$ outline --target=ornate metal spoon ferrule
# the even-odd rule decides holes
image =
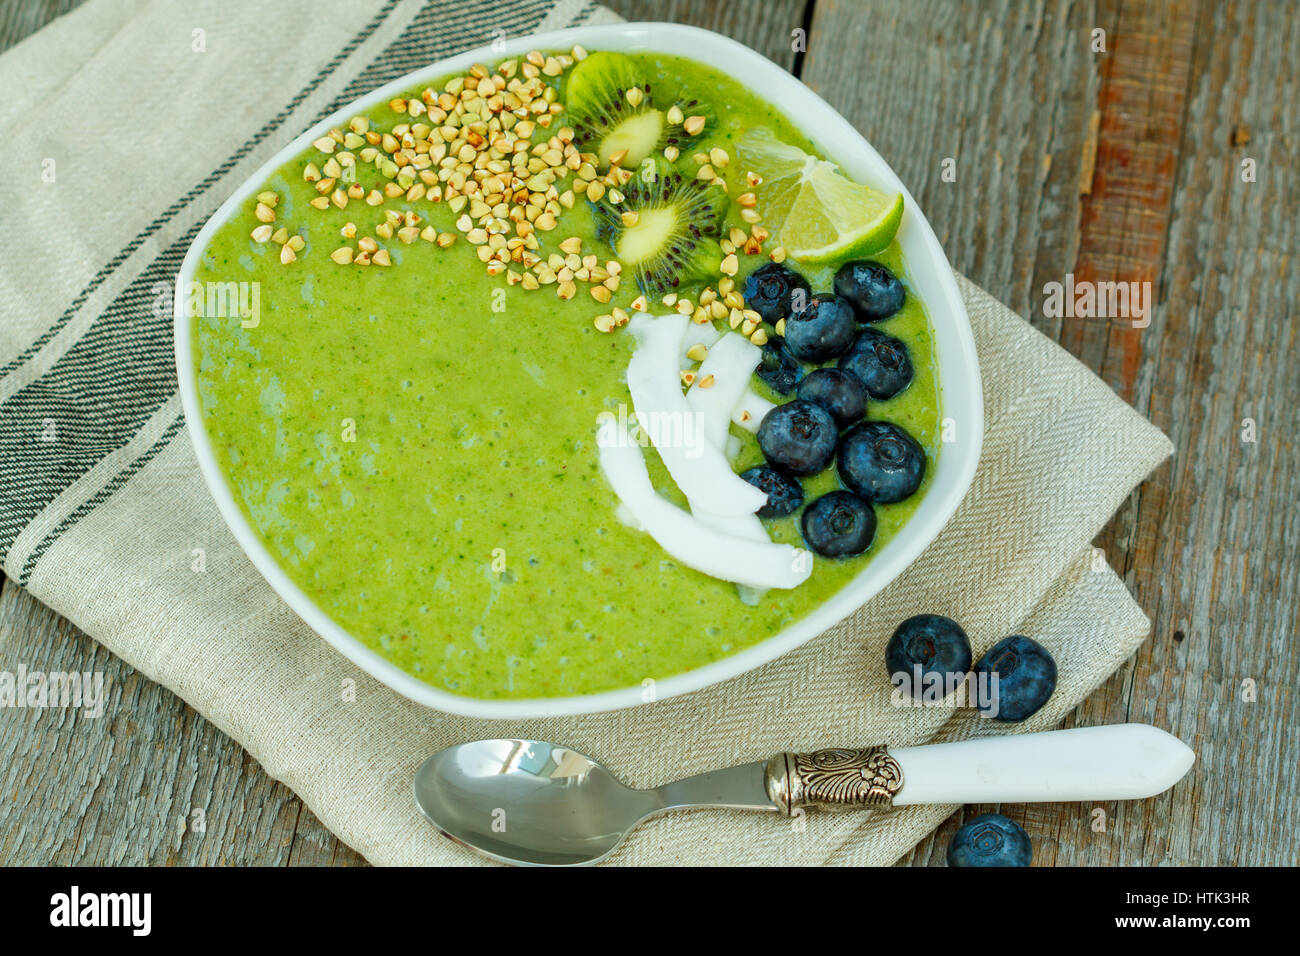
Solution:
[[[841,748],[824,749],[809,753],[784,753],[776,755],[767,764],[765,778],[766,792],[775,805],[788,816],[800,808],[850,809],[871,806],[889,806],[904,784],[901,765],[889,754],[885,744],[873,747],[853,749]]]

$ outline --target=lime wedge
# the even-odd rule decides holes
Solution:
[[[885,249],[893,240],[901,221],[904,203],[902,193],[888,194],[845,178],[831,162],[821,160],[774,138],[763,129],[749,133],[737,147],[739,158],[764,179],[757,191],[764,220],[777,230],[778,239],[792,257],[803,262],[822,262],[837,258],[869,256]]]
[[[819,161],[799,149],[775,138],[765,129],[759,128],[748,133],[737,145],[738,159],[746,168],[759,174],[764,179],[757,191],[762,200],[763,218],[772,228],[778,228],[783,222],[799,191],[806,172]]]

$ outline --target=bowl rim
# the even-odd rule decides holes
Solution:
[[[516,719],[574,715],[622,709],[700,690],[775,660],[841,622],[899,576],[940,533],[970,488],[979,459],[983,436],[983,394],[973,334],[956,279],[935,234],[910,192],[870,143],[815,92],[767,58],[736,41],[703,28],[674,23],[630,22],[574,27],[499,41],[430,63],[349,102],[289,142],[257,170],[212,215],[193,239],[178,271],[174,307],[174,345],[181,402],[200,471],[224,521],[261,575],[307,625],[357,666],[403,696],[437,710],[475,718]],[[925,300],[934,333],[943,421],[957,417],[959,440],[945,444],[927,494],[906,524],[908,535],[896,535],[849,583],[804,617],[754,645],[703,666],[635,686],[572,696],[498,700],[463,696],[436,687],[398,667],[347,632],[291,580],[254,531],[233,497],[232,486],[219,466],[201,416],[185,292],[209,239],[273,173],[332,127],[417,84],[467,68],[477,62],[492,62],[535,49],[569,49],[577,43],[600,49],[680,55],[701,63],[729,63],[744,71],[746,85],[762,90],[762,99],[783,112],[807,136],[854,177],[904,194],[905,212],[899,232],[911,284],[928,286]],[[846,149],[827,149],[827,141],[840,141]]]

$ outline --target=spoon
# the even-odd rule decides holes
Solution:
[[[433,754],[416,773],[413,792],[419,808],[447,837],[491,858],[520,865],[574,865],[594,863],[610,855],[639,822],[669,810],[704,807],[754,809],[795,816],[812,807],[837,808],[923,804],[1053,802],[1146,798],[1165,791],[1185,774],[1195,759],[1193,751],[1172,735],[1145,724],[1118,725],[996,737],[905,748],[827,749],[805,754],[781,753],[771,759],[703,773],[647,790],[628,788],[595,760],[565,746],[524,739],[487,739],[457,745]]]

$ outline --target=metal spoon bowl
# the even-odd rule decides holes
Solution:
[[[578,865],[598,862],[616,850],[630,830],[646,818],[668,810],[691,806],[726,806],[776,810],[764,796],[762,766],[756,764],[709,772],[648,791],[628,788],[596,761],[574,750],[542,741],[511,739],[488,739],[458,745],[434,754],[419,769],[414,780],[415,800],[427,817],[449,838],[486,856],[509,863],[532,865]]]

